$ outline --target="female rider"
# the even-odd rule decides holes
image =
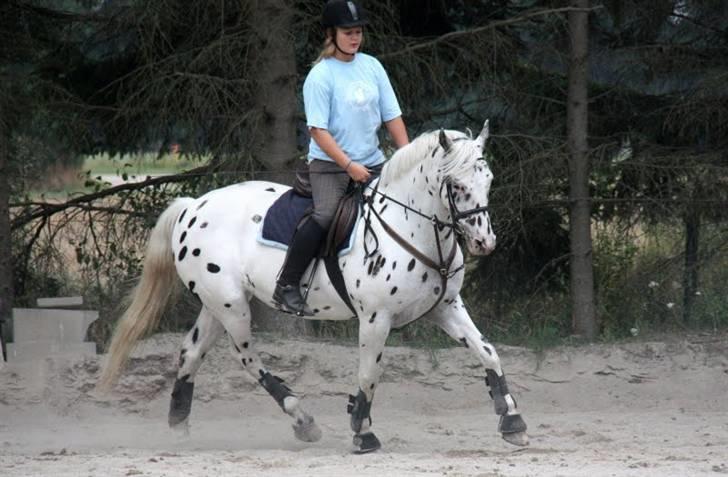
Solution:
[[[295,234],[277,282],[274,298],[285,310],[303,316],[314,316],[300,294],[300,281],[307,267],[316,254],[331,223],[340,199],[344,196],[350,181],[367,182],[372,172],[378,173],[385,158],[379,147],[377,132],[383,122],[398,149],[407,144],[409,140],[398,102],[386,72],[378,60],[359,51],[363,41],[363,26],[367,24],[366,14],[356,0],[329,0],[324,7],[323,20],[326,36],[323,49],[306,78],[303,88],[304,104],[307,123],[311,136],[308,157],[314,208],[312,216],[300,225]]]

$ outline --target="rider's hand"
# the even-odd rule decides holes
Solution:
[[[368,180],[370,176],[369,170],[364,166],[355,162],[351,162],[348,167],[346,171],[353,180],[357,182],[364,182]]]

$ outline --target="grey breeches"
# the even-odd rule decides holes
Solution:
[[[314,204],[313,218],[323,229],[328,229],[330,226],[337,209],[339,202],[346,192],[350,179],[349,175],[339,166],[334,162],[319,160],[312,160],[309,164],[310,179]]]
[[[332,222],[340,201],[346,193],[351,179],[347,173],[339,166],[333,162],[314,159],[309,164],[309,169],[311,186],[314,204],[313,218],[323,229],[328,229]],[[369,167],[371,174],[371,179],[378,177],[381,171],[381,165],[377,166]]]

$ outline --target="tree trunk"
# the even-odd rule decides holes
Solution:
[[[297,74],[292,22],[293,12],[284,0],[259,0],[250,19],[250,25],[257,39],[257,70],[258,89],[256,106],[259,120],[254,130],[253,155],[268,170],[255,178],[292,185],[295,174],[295,160],[298,154],[296,132],[298,112]],[[311,333],[309,321],[282,315],[254,299],[251,303],[257,330],[281,332],[286,335],[295,336]]]
[[[255,137],[253,154],[258,161],[266,166],[269,172],[263,179],[289,184],[293,183],[295,159],[298,153],[296,138],[296,129],[298,112],[297,83],[297,74],[292,21],[293,13],[285,0],[259,0],[254,12],[250,18],[250,25],[257,39],[257,70],[258,90],[256,108],[259,113],[259,120],[253,133]]]
[[[567,115],[567,126],[569,153],[569,173],[570,265],[570,284],[572,311],[572,325],[574,333],[588,339],[593,339],[597,332],[592,255],[592,248],[589,185],[590,168],[588,150],[588,14],[586,10],[589,6],[589,0],[571,0],[571,6],[582,10],[569,12],[569,24],[571,47],[569,74]]]
[[[8,329],[11,317],[14,294],[13,285],[13,271],[9,206],[10,194],[10,185],[8,175],[9,171],[10,147],[10,134],[8,125],[5,120],[3,107],[0,103],[0,366],[6,358],[6,352],[3,331]]]
[[[700,216],[697,211],[692,211],[684,217],[685,231],[685,264],[683,280],[684,297],[683,300],[683,323],[690,324],[692,309],[698,287],[698,263],[699,241]]]

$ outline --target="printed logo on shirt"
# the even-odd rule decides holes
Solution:
[[[362,110],[369,110],[373,109],[377,98],[376,99],[377,90],[370,84],[363,81],[355,81],[348,87],[345,99],[346,103],[352,107]]]

